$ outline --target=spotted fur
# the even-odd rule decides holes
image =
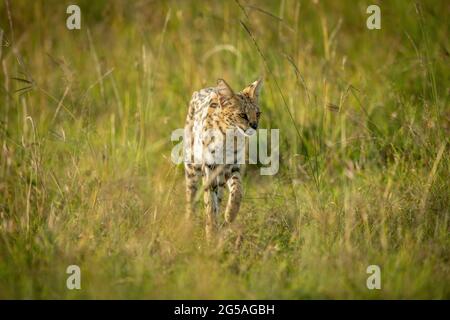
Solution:
[[[185,153],[188,157],[185,161],[186,195],[187,205],[187,214],[190,218],[194,212],[196,196],[199,192],[198,183],[201,177],[203,181],[203,195],[206,213],[206,235],[209,240],[217,230],[217,219],[225,185],[229,188],[229,195],[225,211],[225,222],[230,223],[235,219],[239,210],[242,198],[241,167],[237,160],[238,154],[243,152],[243,146],[233,141],[234,162],[219,162],[210,157],[203,157],[197,153],[212,155],[217,148],[228,151],[226,148],[227,132],[233,131],[237,136],[244,137],[255,133],[258,125],[260,114],[258,99],[262,83],[261,79],[257,80],[240,92],[235,93],[224,80],[219,79],[216,87],[205,88],[193,93],[185,125]],[[212,136],[208,134],[211,130],[218,134]]]

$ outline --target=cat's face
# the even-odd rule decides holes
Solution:
[[[262,85],[262,80],[257,80],[245,88],[240,92],[235,94],[228,84],[223,79],[218,80],[217,92],[219,103],[228,125],[231,129],[235,128],[244,135],[249,136],[255,134],[258,127],[260,115],[261,114],[258,102],[259,95]]]

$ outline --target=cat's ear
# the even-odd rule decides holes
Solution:
[[[224,106],[226,101],[230,100],[234,96],[234,92],[233,91],[226,81],[222,79],[218,79],[220,80],[217,80],[217,94],[219,97],[219,101],[222,106]]]
[[[262,88],[263,82],[262,78],[260,78],[245,88],[242,92],[250,97],[251,99],[258,100],[259,95]]]

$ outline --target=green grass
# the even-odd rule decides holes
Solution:
[[[348,1],[239,1],[201,3],[184,1],[78,1],[82,11],[82,30],[70,31],[65,28],[66,8],[64,1],[15,1],[0,3],[1,50],[0,95],[0,298],[281,298],[292,299],[315,298],[450,298],[449,179],[449,29],[447,1],[391,1],[381,3],[382,30],[367,30],[365,8],[372,3]],[[262,74],[266,77],[260,104],[263,112],[261,128],[280,128],[280,172],[274,176],[260,176],[258,168],[249,168],[244,181],[245,197],[231,236],[220,246],[211,248],[205,245],[202,214],[190,225],[183,220],[185,210],[183,168],[170,162],[170,132],[183,126],[191,93],[223,77],[238,90]],[[372,264],[381,266],[382,290],[366,289],[366,267]],[[80,265],[82,291],[66,289],[66,267],[73,264]],[[230,50],[215,50],[226,44]]]

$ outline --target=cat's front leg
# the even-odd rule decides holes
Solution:
[[[211,241],[217,231],[217,217],[219,209],[219,204],[217,192],[218,191],[217,174],[215,165],[205,164],[203,167],[203,174],[204,200],[206,215],[206,237],[208,241]]]
[[[225,222],[229,223],[233,222],[237,215],[239,211],[242,198],[242,190],[240,169],[241,169],[239,165],[235,165],[231,167],[231,169],[226,175],[227,183],[229,191],[229,195],[227,204],[225,212]]]

